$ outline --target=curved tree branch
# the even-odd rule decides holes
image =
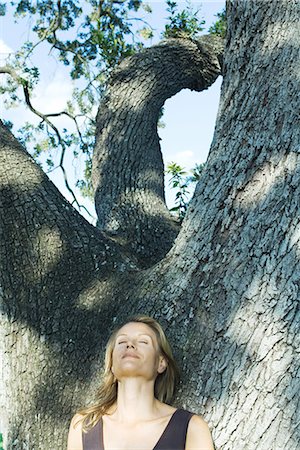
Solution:
[[[179,225],[170,214],[165,204],[164,187],[164,169],[157,130],[157,124],[160,111],[166,100],[185,88],[200,91],[208,88],[221,73],[221,62],[223,50],[223,39],[213,36],[204,36],[196,41],[185,39],[169,39],[128,58],[113,72],[108,85],[108,91],[98,111],[97,122],[96,143],[93,158],[93,172],[92,176],[99,227],[123,244],[131,254],[137,255],[142,266],[149,266],[161,259],[170,248],[179,230]]]

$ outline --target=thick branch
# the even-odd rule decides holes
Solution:
[[[22,220],[26,225],[25,229],[16,236],[17,240],[24,243],[32,231],[37,234],[39,228],[57,229],[63,240],[76,253],[80,250],[83,258],[94,259],[96,266],[103,263],[103,248],[110,248],[116,255],[111,262],[114,267],[121,257],[123,267],[125,261],[116,244],[112,243],[101,233],[91,225],[71,206],[32,158],[4,125],[0,122],[0,205],[1,213],[0,230],[6,235],[8,226],[21,227],[16,218],[21,211]],[[22,238],[23,232],[28,236]],[[39,266],[34,269],[39,272]],[[80,230],[79,235],[75,230]],[[88,269],[93,271],[92,266]]]
[[[113,74],[110,80],[107,94],[99,109],[97,120],[97,132],[93,163],[93,183],[95,191],[95,198],[99,227],[124,244],[130,252],[138,256],[143,266],[151,265],[163,257],[170,248],[179,230],[179,225],[171,216],[165,204],[164,189],[164,169],[157,130],[157,123],[161,108],[166,100],[184,88],[200,91],[209,87],[221,73],[221,57],[223,50],[223,43],[220,38],[205,36],[197,41],[182,39],[170,39],[125,60]]]

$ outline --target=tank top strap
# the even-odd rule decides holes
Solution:
[[[83,450],[104,450],[103,445],[103,434],[102,419],[100,419],[93,428],[92,428],[85,433],[84,431],[82,434],[82,438]]]
[[[185,450],[186,438],[189,421],[194,414],[188,411],[181,409],[177,409],[172,416],[168,424],[161,437],[155,446],[153,450]]]

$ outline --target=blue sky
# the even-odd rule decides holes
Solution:
[[[165,127],[158,130],[161,140],[161,145],[165,164],[173,161],[183,166],[189,171],[196,163],[200,163],[206,160],[212,138],[219,100],[221,81],[221,76],[207,91],[199,93],[184,90],[166,102],[163,120]],[[51,112],[63,109],[66,102],[72,91],[72,84],[66,75],[65,69],[45,52],[38,55],[38,65],[41,69],[41,80],[32,101],[35,107],[43,112]],[[16,24],[9,14],[0,20],[0,66],[4,63],[7,53],[15,51],[24,40],[28,39],[30,27],[30,19],[25,19]],[[151,44],[158,42],[168,14],[165,3],[160,1],[148,1],[153,11],[151,15],[142,14],[154,29],[154,37]],[[225,1],[204,0],[203,2],[190,1],[193,7],[200,10],[200,14],[205,19],[207,28],[216,20],[215,15],[225,7]],[[5,111],[2,105],[1,110],[1,116],[14,122],[16,127],[20,126],[26,121],[36,120],[26,108],[22,107]],[[67,198],[70,198],[64,186],[62,175],[58,170],[48,175]],[[168,187],[168,179],[166,179],[166,196],[168,205],[173,207],[174,193]],[[86,201],[88,209],[93,210],[93,204]],[[67,164],[74,167],[74,162],[70,159]],[[185,2],[178,1],[179,6],[184,6]],[[64,125],[61,120],[60,126]],[[80,165],[77,170],[81,170]]]

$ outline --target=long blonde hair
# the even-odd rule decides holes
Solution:
[[[116,402],[117,398],[117,390],[118,386],[117,381],[111,370],[112,366],[112,356],[118,331],[125,325],[132,322],[138,322],[146,324],[155,332],[157,339],[160,354],[167,360],[167,366],[165,371],[157,375],[154,387],[154,394],[156,398],[162,402],[170,403],[173,397],[176,385],[179,378],[179,373],[170,345],[160,324],[153,318],[146,316],[136,316],[127,320],[113,332],[106,346],[105,361],[105,367],[102,382],[97,393],[97,402],[91,406],[83,408],[78,411],[83,422],[82,427],[84,432],[95,426],[102,416],[107,413]]]

